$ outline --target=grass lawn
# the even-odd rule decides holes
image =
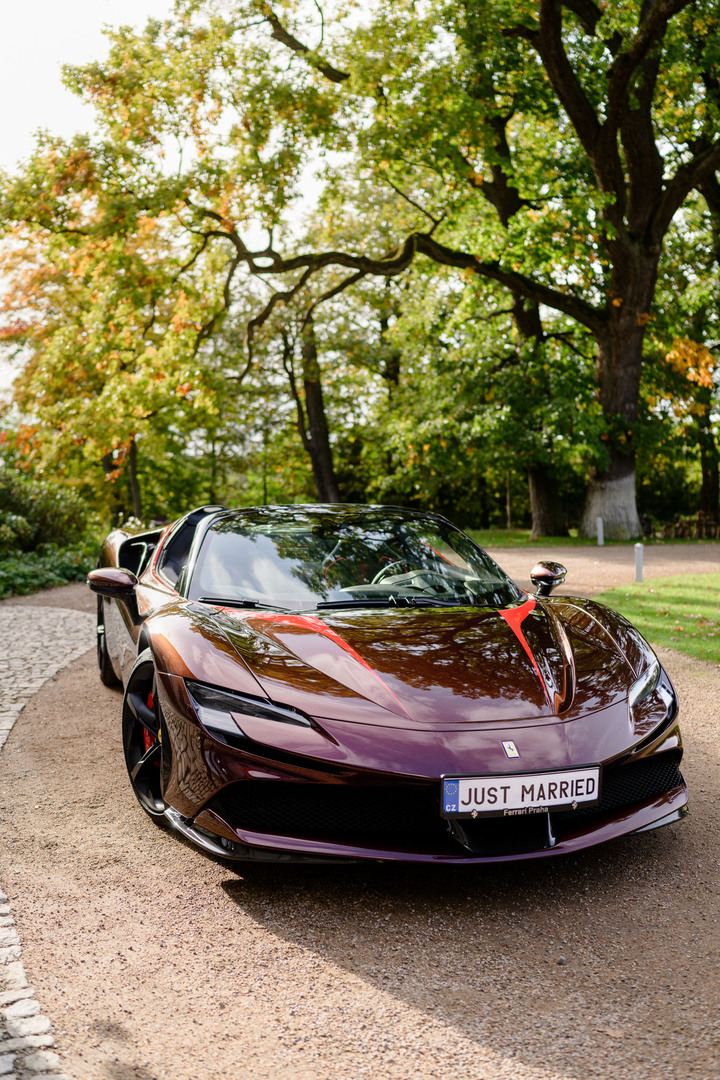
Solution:
[[[658,578],[642,584],[632,584],[607,591],[593,598],[619,611],[639,629],[652,645],[672,648],[699,659],[720,663],[720,573],[712,573]]]
[[[554,546],[597,546],[597,539],[580,539],[576,536],[568,536],[552,538],[543,537],[542,540],[530,540],[531,529],[507,529],[498,527],[486,529],[467,529],[463,530],[482,548],[508,548],[523,547],[534,548]]]
[[[496,527],[488,529],[467,529],[463,530],[483,549],[494,548],[520,548],[524,547],[536,549],[553,546],[576,547],[597,547],[597,540],[593,538],[578,538],[575,529],[571,529],[571,535],[559,537],[544,537],[539,540],[530,540],[531,529],[508,529]],[[657,540],[648,537],[643,540],[643,544],[663,546],[692,543],[700,546],[718,541],[689,539],[691,540]],[[608,546],[626,546],[635,542],[631,540],[611,541],[606,539],[604,543]]]

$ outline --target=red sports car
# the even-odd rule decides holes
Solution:
[[[88,585],[98,596],[98,657],[102,681],[125,684],[121,729],[132,790],[149,815],[223,858],[274,860],[368,859],[475,863],[557,855],[679,820],[687,810],[676,693],[650,646],[625,618],[591,600],[548,594],[566,575],[557,563],[539,563],[531,574],[536,593],[528,596],[468,537],[440,516],[387,507],[295,505],[233,510],[206,505],[164,529],[133,535],[117,530],[106,539]]]

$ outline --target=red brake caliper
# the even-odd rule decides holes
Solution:
[[[155,736],[147,728],[143,728],[144,747],[146,752],[151,749],[155,742]],[[151,711],[154,708],[153,695],[151,690],[147,699],[147,706]]]

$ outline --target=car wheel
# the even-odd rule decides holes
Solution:
[[[156,676],[151,651],[147,648],[136,660],[129,677],[123,700],[122,727],[124,755],[132,788],[140,804],[149,816],[158,823],[163,823],[166,806],[163,795],[168,757],[168,743],[166,729],[157,694]]]
[[[96,640],[98,668],[101,681],[105,686],[114,687],[120,685],[120,681],[114,669],[112,662],[108,653],[105,632],[103,598],[98,596],[97,607]]]

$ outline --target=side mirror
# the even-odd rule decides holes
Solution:
[[[530,578],[536,589],[536,595],[540,597],[548,597],[554,588],[565,581],[567,572],[566,568],[557,562],[549,561],[542,561],[537,563],[531,571]]]
[[[129,601],[135,597],[135,590],[138,583],[137,577],[130,571],[120,568],[107,567],[94,570],[88,574],[87,583],[92,592],[109,598]]]

